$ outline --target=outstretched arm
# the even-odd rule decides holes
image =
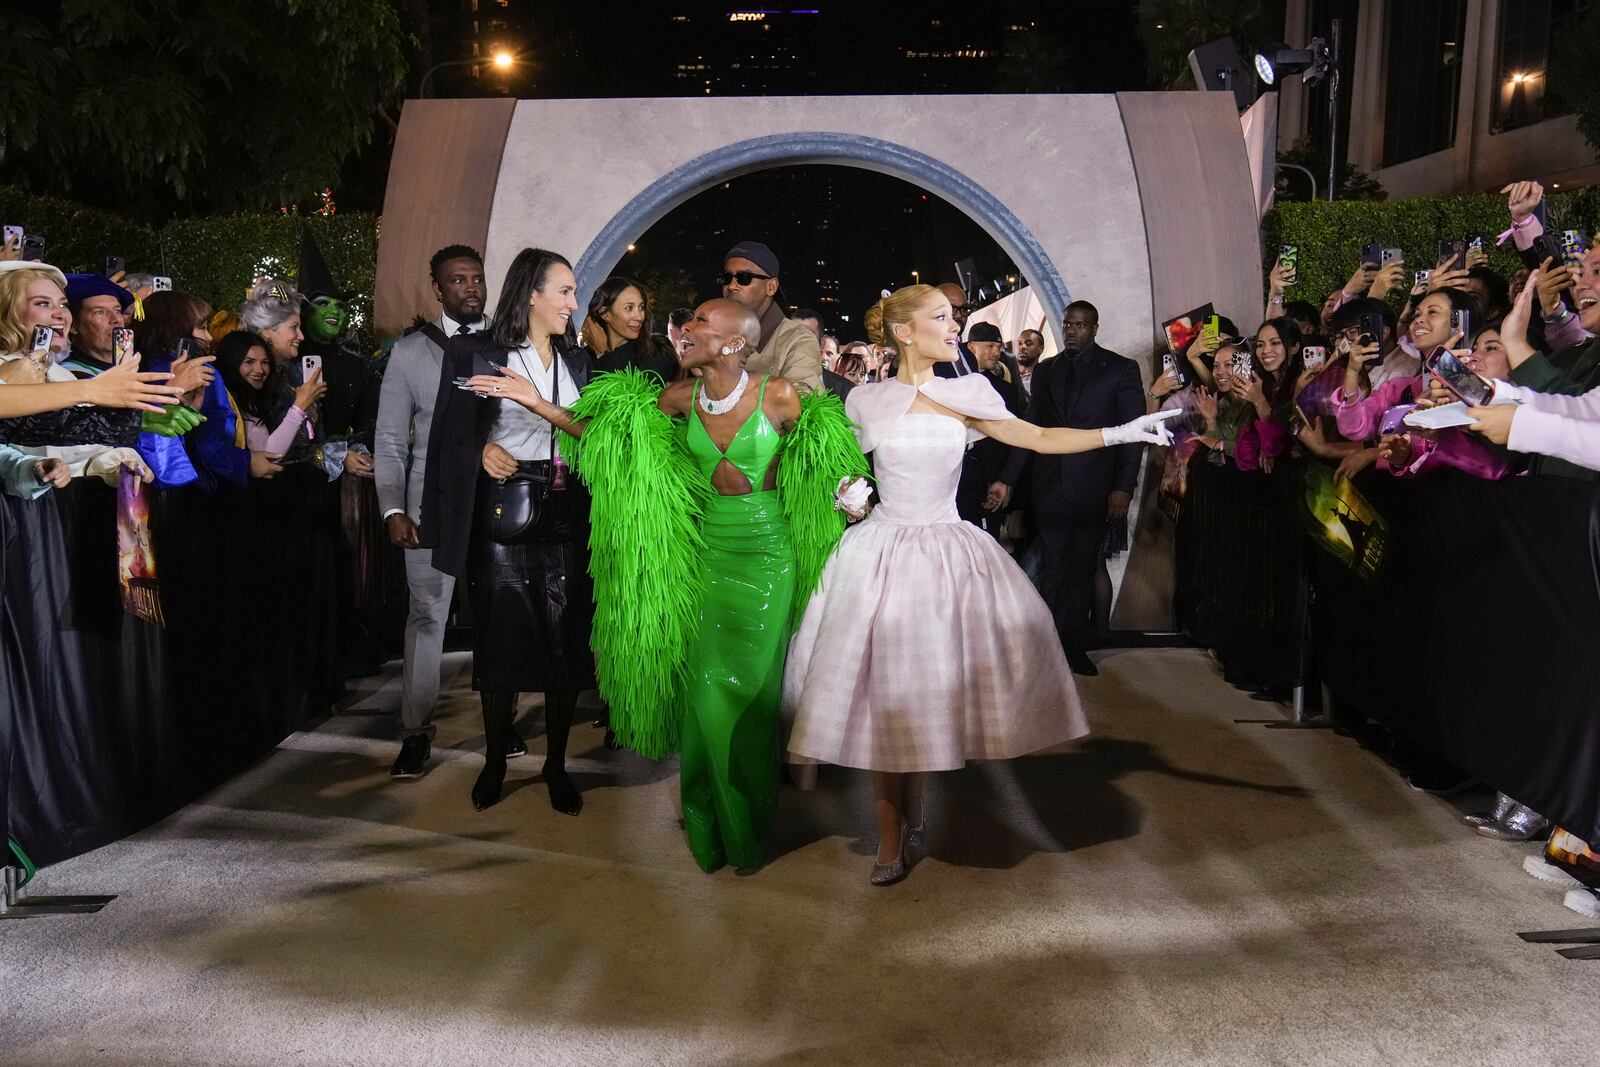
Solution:
[[[509,367],[502,367],[499,374],[474,375],[465,382],[465,387],[481,397],[511,400],[549,422],[557,429],[576,437],[581,436],[587,420],[575,418],[571,412],[546,400],[531,380]]]
[[[964,420],[975,429],[993,439],[1014,447],[1045,454],[1071,454],[1091,451],[1099,448],[1134,443],[1171,445],[1171,433],[1163,424],[1168,420],[1185,414],[1180,408],[1141,416],[1121,426],[1102,429],[1046,428],[1018,419],[1002,420]]]

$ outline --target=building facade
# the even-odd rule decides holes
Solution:
[[[1537,179],[1548,187],[1588,185],[1600,180],[1600,157],[1579,132],[1575,117],[1549,88],[1548,67],[1552,51],[1599,0],[1287,0],[1285,37],[1293,46],[1327,34],[1333,18],[1340,19],[1344,53],[1341,121],[1345,158],[1380,181],[1392,198],[1494,191],[1517,179]],[[1281,88],[1279,143],[1284,150],[1304,137],[1325,145],[1328,125],[1326,85],[1308,89],[1293,78]]]

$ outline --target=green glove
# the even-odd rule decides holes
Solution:
[[[161,413],[147,412],[143,415],[141,425],[142,431],[165,437],[177,437],[185,434],[207,419],[200,412],[186,405],[176,405],[164,409]]]

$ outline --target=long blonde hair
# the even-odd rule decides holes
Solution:
[[[57,285],[65,297],[65,278],[57,268],[42,264],[0,272],[0,354],[13,355],[26,352],[31,340],[32,328],[24,324],[28,287],[38,280],[48,280]]]
[[[910,324],[915,312],[931,297],[939,294],[935,287],[925,284],[915,284],[894,291],[881,299],[866,311],[864,325],[869,339],[877,345],[894,347],[898,351],[903,344],[896,339],[892,331],[893,325]]]

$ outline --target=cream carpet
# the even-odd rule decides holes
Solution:
[[[578,819],[552,813],[539,781],[538,709],[522,713],[533,756],[512,763],[506,800],[481,815],[467,801],[482,742],[462,656],[454,656],[432,773],[417,784],[392,784],[394,677],[312,731],[295,735],[249,772],[143,834],[43,872],[31,891],[122,893],[102,914],[0,923],[0,1061],[9,1064],[613,1064],[914,1063],[1519,1064],[1592,1062],[1600,964],[1569,961],[1515,938],[1514,930],[1588,925],[1519,869],[1526,847],[1474,837],[1449,803],[1411,792],[1383,761],[1327,731],[1276,731],[1232,722],[1276,712],[1225,687],[1204,654],[1186,649],[1101,652],[1102,676],[1080,684],[1097,737],[1048,754],[943,776],[931,785],[930,853],[898,887],[869,888],[869,787],[863,775],[826,768],[817,794],[785,789],[775,860],[755,877],[699,873],[678,836],[674,769],[602,749],[599,732],[583,727],[572,741],[587,807]]]

